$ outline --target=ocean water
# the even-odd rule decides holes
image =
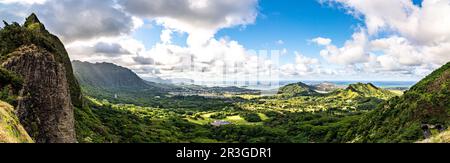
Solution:
[[[391,88],[398,87],[405,88],[409,88],[416,84],[418,82],[412,81],[332,81],[329,83],[333,83],[339,86],[346,86],[360,82],[361,83],[371,83],[378,87],[383,88]],[[327,81],[306,81],[303,83],[310,85],[319,84],[325,82],[329,82]]]
[[[360,83],[371,83],[378,87],[383,88],[403,88],[407,89],[411,87],[417,83],[416,81],[310,81],[288,80],[281,80],[283,81],[275,82],[266,81],[256,82],[240,82],[241,84],[221,82],[203,82],[199,85],[210,86],[215,86],[224,87],[233,86],[250,89],[259,90],[270,90],[277,89],[280,87],[290,84],[300,82],[302,82],[308,85],[314,85],[326,82],[328,83],[332,83],[336,85],[341,87],[345,87],[351,84]]]

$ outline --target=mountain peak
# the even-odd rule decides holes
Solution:
[[[317,94],[312,87],[304,83],[300,82],[296,83],[290,84],[280,88],[278,92],[278,94],[286,95],[290,96],[307,95],[312,95]]]
[[[40,22],[36,14],[34,13],[33,13],[25,19],[27,20],[25,21],[32,23],[40,23]]]
[[[77,77],[79,81],[85,85],[90,85],[102,88],[134,88],[145,89],[149,87],[149,85],[145,83],[145,81],[132,71],[124,67],[110,63],[105,62],[99,63],[93,63],[77,61],[73,61],[72,64],[74,68],[74,72]]]
[[[367,90],[377,90],[381,89],[379,88],[373,84],[371,83],[366,83],[368,84],[357,82],[359,83],[354,84],[350,84],[347,89],[348,90],[356,91]]]
[[[347,88],[343,90],[339,90],[334,93],[336,93],[340,96],[353,98],[364,97],[375,97],[381,99],[388,99],[397,95],[387,90],[379,88],[376,86],[370,83],[364,84],[366,83],[356,83],[354,84],[350,84]]]
[[[35,13],[33,13],[28,17],[27,17],[25,22],[24,25],[26,27],[30,29],[36,30],[36,29],[40,30],[44,30],[45,28],[44,26],[40,21]]]

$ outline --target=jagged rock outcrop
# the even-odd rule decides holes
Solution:
[[[58,37],[54,35],[47,31],[45,27],[39,20],[35,14],[31,14],[26,20],[22,26],[15,22],[11,24],[4,22],[5,26],[0,31],[0,60],[3,60],[9,56],[9,53],[13,52],[18,48],[25,45],[29,45],[33,44],[50,52],[58,63],[62,63],[66,71],[65,75],[69,84],[70,91],[70,95],[72,103],[75,107],[81,108],[83,103],[82,100],[82,96],[80,87],[74,75],[70,59],[68,54],[63,44]]]
[[[76,142],[74,126],[73,106],[71,101],[69,84],[66,77],[66,70],[64,64],[57,61],[53,54],[44,49],[33,45],[24,45],[9,55],[8,59],[4,60],[1,66],[22,76],[24,83],[19,95],[17,110],[18,116],[28,133],[39,143],[67,143]]]
[[[71,143],[76,142],[76,137],[74,123],[74,107],[81,108],[83,103],[81,91],[78,83],[74,76],[71,63],[66,50],[59,38],[47,31],[45,27],[39,20],[35,14],[31,14],[26,20],[23,26],[17,23],[8,24],[4,22],[5,26],[0,31],[0,65],[6,74],[7,79],[17,76],[17,84],[5,84],[13,90],[8,97],[15,97],[7,100],[16,106],[16,113],[21,123],[32,138],[38,143]],[[5,80],[5,82],[10,82],[15,80]],[[0,85],[0,88],[5,87]]]

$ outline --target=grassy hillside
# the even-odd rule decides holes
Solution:
[[[0,101],[0,143],[32,143],[33,141],[31,138],[20,123],[18,119],[14,113],[13,107],[10,105],[2,101]]]
[[[450,130],[446,130],[448,131],[443,132],[432,137],[419,142],[420,143],[450,143]]]
[[[366,84],[360,83],[355,83],[357,84],[353,84],[349,85],[346,89],[340,89],[333,92],[330,94],[347,99],[364,98],[371,97],[385,100],[396,96],[396,94],[388,90],[382,89],[377,87],[370,83]]]
[[[424,125],[442,125],[446,127],[450,125],[450,63],[448,63],[431,74],[414,86],[401,97],[395,97],[388,101],[378,106],[378,108],[364,117],[356,129],[358,133],[354,141],[361,142],[416,142],[417,140],[424,139],[424,132],[421,127]]]
[[[298,83],[296,83],[290,84],[280,88],[278,92],[278,94],[280,94],[284,96],[297,96],[310,95],[314,95],[318,93],[316,92],[315,92],[313,87],[310,86],[300,82]]]

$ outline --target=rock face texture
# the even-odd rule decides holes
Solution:
[[[24,45],[9,55],[8,59],[2,63],[2,67],[16,73],[22,77],[24,82],[21,90],[19,94],[18,104],[16,108],[18,116],[22,124],[25,128],[30,136],[38,143],[71,143],[76,142],[73,111],[74,108],[71,100],[69,84],[66,75],[65,65],[57,61],[53,54],[44,49],[33,45]]]
[[[35,14],[31,14],[26,20],[23,25],[16,23],[9,24],[4,22],[5,26],[0,29],[0,73],[0,77],[5,78],[3,86],[0,81],[0,88],[7,86],[11,89],[8,101],[16,107],[15,113],[25,129],[34,141],[38,143],[72,143],[76,142],[76,138],[74,122],[74,108],[81,108],[83,104],[81,90],[77,81],[74,76],[70,59],[62,42],[55,35],[51,34],[39,20]]]

